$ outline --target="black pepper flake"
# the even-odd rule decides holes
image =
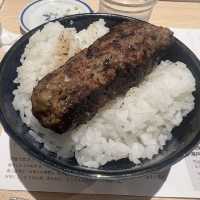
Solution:
[[[111,58],[106,58],[103,63],[104,66],[110,66],[111,64]]]
[[[122,47],[121,46],[119,42],[119,40],[114,40],[113,39],[112,44],[113,47],[118,49]]]

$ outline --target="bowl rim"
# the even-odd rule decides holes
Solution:
[[[29,29],[24,21],[24,18],[27,11],[31,7],[35,4],[38,4],[36,3],[41,2],[45,0],[35,0],[33,1],[32,1],[24,6],[22,10],[20,12],[18,18],[19,23],[20,27],[24,33],[26,33],[34,29],[38,27],[33,28],[33,29]],[[81,4],[82,5],[86,8],[88,9],[88,13],[94,13],[93,9],[86,3],[81,0],[72,0],[74,1]],[[61,18],[56,18],[59,19]]]
[[[142,169],[134,169],[134,168],[122,170],[109,170],[106,173],[104,170],[84,167],[81,166],[75,167],[70,166],[66,164],[65,165],[48,157],[48,158],[37,149],[31,147],[14,132],[7,122],[5,118],[1,108],[2,104],[0,102],[0,120],[3,126],[6,133],[24,150],[30,155],[35,158],[40,162],[49,167],[66,175],[71,175],[84,178],[96,180],[120,180],[124,179],[140,177],[146,175],[150,173],[158,173],[163,170],[170,167],[182,159],[186,156],[193,150],[200,140],[200,132],[196,135],[194,139],[184,148],[171,157],[167,159],[162,162],[155,163],[145,167]],[[78,14],[64,17],[56,19],[50,22],[69,20],[74,20],[72,19],[85,16],[94,17],[92,16],[99,17],[113,17],[126,20],[126,19],[131,20],[137,20],[137,19],[130,17],[113,14],[101,13],[88,13],[86,14]],[[45,23],[37,27],[27,33],[21,38],[11,47],[2,60],[0,66],[0,75],[4,65],[5,65],[10,55],[12,55],[12,51],[17,45],[22,43],[36,31],[42,28],[47,23]],[[200,62],[194,53],[186,46],[182,42],[175,38],[175,42],[185,50],[189,56],[193,58],[200,71]]]

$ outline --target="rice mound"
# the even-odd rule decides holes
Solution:
[[[185,116],[194,108],[194,98],[191,92],[195,91],[195,79],[185,64],[180,62],[162,61],[154,70],[138,87],[134,87],[129,90],[125,96],[121,96],[110,102],[95,115],[91,120],[72,131],[59,135],[41,126],[32,113],[31,96],[33,89],[41,78],[66,62],[66,60],[81,50],[88,47],[98,38],[110,31],[105,25],[105,21],[101,19],[91,24],[88,28],[78,32],[73,28],[65,28],[57,22],[47,24],[42,30],[35,33],[30,39],[21,60],[22,65],[17,68],[18,75],[14,82],[18,84],[17,89],[13,91],[14,96],[13,105],[16,110],[19,111],[22,119],[31,129],[29,133],[37,142],[44,143],[44,147],[48,150],[57,153],[57,157],[67,158],[75,155],[77,160],[80,165],[97,168],[112,160],[117,160],[126,158],[138,165],[141,158],[146,158],[150,159],[162,150],[167,141],[172,138],[171,130],[180,124]]]

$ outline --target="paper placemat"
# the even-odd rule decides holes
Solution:
[[[170,169],[160,174],[154,174],[141,178],[122,181],[98,181],[98,182],[70,176],[65,176],[54,171],[44,166],[40,163],[29,156],[9,138],[1,127],[0,136],[1,155],[0,174],[0,189],[7,190],[20,190],[39,191],[56,192],[79,193],[102,194],[111,194],[145,196],[174,197],[184,197],[191,198],[200,197],[200,145],[186,158],[175,165]],[[200,30],[184,29],[173,29],[175,36],[181,40],[200,58]]]

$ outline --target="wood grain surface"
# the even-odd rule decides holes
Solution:
[[[160,25],[171,27],[188,28],[200,28],[200,3],[190,2],[161,1],[156,4],[151,17],[150,22],[155,24]],[[72,194],[60,193],[34,192],[12,191],[0,191],[0,200],[99,200],[103,199],[108,200],[151,200],[149,199],[158,200],[174,200],[178,198],[162,198],[142,197],[121,196],[109,195],[94,195]],[[3,27],[10,31],[18,33],[20,32],[18,20],[18,16],[22,8],[30,1],[26,0],[6,0],[2,11],[0,11],[0,21]],[[88,0],[88,2],[95,11],[99,10],[98,9],[98,0]],[[0,58],[3,57],[4,52],[0,48]],[[179,198],[177,199],[182,200],[184,199]],[[184,200],[189,200],[185,198]]]

